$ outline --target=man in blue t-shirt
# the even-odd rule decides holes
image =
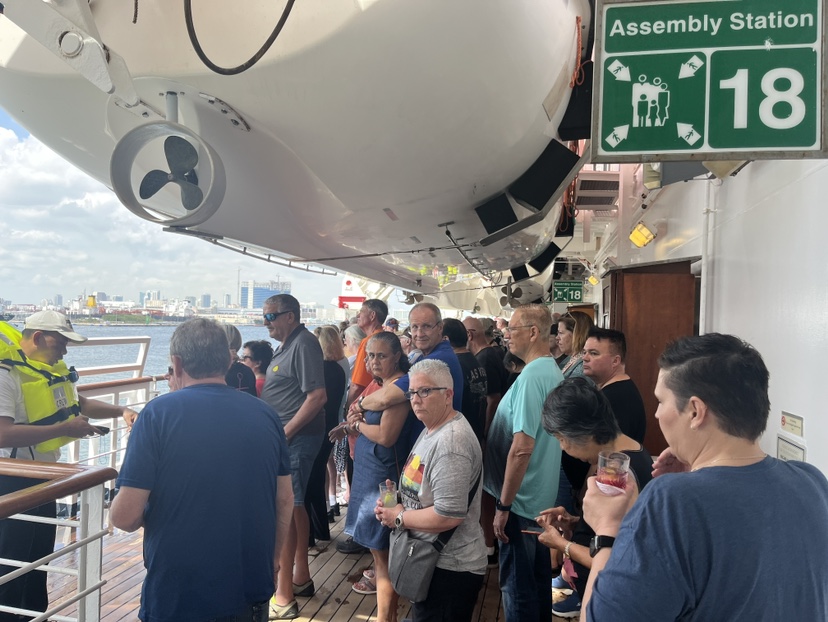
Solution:
[[[715,333],[684,338],[669,345],[659,360],[660,371],[655,391],[659,404],[656,416],[669,447],[654,464],[654,479],[632,505],[635,486],[629,483],[625,494],[609,497],[601,493],[592,477],[584,501],[584,518],[596,531],[590,550],[593,560],[584,602],[589,620],[637,621],[644,620],[828,620],[828,565],[824,560],[828,545],[828,480],[816,467],[797,461],[784,462],[765,455],[758,442],[766,427],[770,410],[768,391],[769,373],[759,353],[737,337]]]
[[[223,327],[211,320],[197,318],[178,326],[170,341],[173,391],[149,402],[135,423],[118,481],[119,491],[110,510],[113,525],[130,532],[144,526],[144,560],[147,571],[138,618],[145,622],[203,621],[228,618],[238,621],[262,622],[268,619],[267,600],[273,595],[280,550],[290,523],[293,500],[287,444],[281,422],[275,412],[261,400],[227,386],[223,378],[231,359]]]

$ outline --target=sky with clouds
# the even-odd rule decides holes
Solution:
[[[141,220],[122,206],[111,191],[52,152],[0,110],[0,219],[4,230],[0,239],[0,297],[15,303],[39,303],[60,293],[66,301],[85,292],[101,291],[136,301],[140,290],[159,290],[164,298],[180,298],[208,293],[220,301],[227,292],[237,303],[237,280],[240,268],[241,280],[291,280],[294,294],[301,302],[314,302],[326,306],[341,292],[342,276],[322,276],[275,266],[222,249],[200,240],[163,232],[161,226]]]

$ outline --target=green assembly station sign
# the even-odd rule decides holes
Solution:
[[[592,149],[595,162],[615,162],[652,160],[793,158],[797,157],[828,157],[823,100],[825,77],[823,0],[766,0],[626,2],[599,0],[598,8]]]
[[[583,302],[583,282],[579,281],[558,281],[553,283],[553,302],[579,303]]]

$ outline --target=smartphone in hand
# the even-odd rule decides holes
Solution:
[[[101,426],[93,425],[92,427],[96,430],[98,434],[102,435],[106,435],[110,432],[110,428],[105,426]]]

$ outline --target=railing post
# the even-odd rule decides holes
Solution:
[[[82,492],[80,498],[80,515],[79,540],[83,540],[90,535],[101,530],[103,523],[104,499],[104,485],[100,484]],[[80,549],[79,558],[78,592],[83,592],[87,587],[96,585],[101,581],[102,573],[102,553],[103,543],[102,539],[96,539]],[[78,622],[99,622],[101,610],[101,590],[96,589],[78,603]]]

